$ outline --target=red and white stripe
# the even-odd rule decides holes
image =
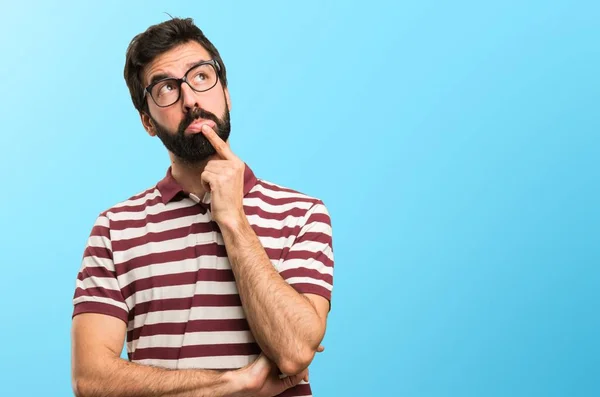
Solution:
[[[247,324],[221,233],[212,219],[207,201],[199,202],[189,195],[182,194],[164,199],[178,189],[169,172],[160,184],[114,206],[101,214],[92,228],[76,283],[74,315],[91,312],[115,316],[127,323],[127,348],[130,359],[136,363],[172,368],[232,369],[244,366],[255,360],[260,351]],[[299,292],[317,294],[331,300],[333,280],[333,259],[331,222],[327,209],[321,201],[292,190],[256,178],[247,167],[245,182],[244,210],[250,223],[274,266],[283,278]],[[311,396],[310,385],[304,382],[286,392],[285,396]]]

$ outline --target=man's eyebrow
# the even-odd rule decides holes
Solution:
[[[160,80],[168,78],[174,78],[174,77],[165,73],[159,73],[151,77],[150,81],[148,85],[151,85]],[[200,59],[202,60],[194,61],[190,62],[185,65],[187,70],[188,69],[194,66],[206,61],[208,60],[204,60]]]
[[[189,62],[190,63],[186,64],[186,68],[188,69],[193,67],[194,66],[204,62],[207,62],[208,60],[201,59],[197,61]]]
[[[151,79],[148,85],[151,85],[160,80],[172,77],[164,73],[161,73],[154,75]]]

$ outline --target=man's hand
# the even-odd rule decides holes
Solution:
[[[308,368],[298,374],[282,378],[279,376],[280,372],[276,365],[262,353],[253,363],[236,371],[241,381],[241,386],[244,396],[254,396],[258,397],[269,396],[275,396],[296,385],[302,380],[309,382],[309,370]],[[324,352],[324,346],[320,345],[317,352]]]
[[[284,391],[296,385],[303,380],[308,380],[308,368],[298,374],[286,377],[280,378],[277,366],[262,353],[257,360],[251,364],[239,370],[238,374],[242,383],[242,387],[245,396],[260,397],[272,397],[280,394]]]
[[[207,125],[203,125],[202,132],[215,149],[217,154],[214,158],[208,161],[204,170],[201,176],[202,183],[205,189],[211,192],[211,210],[213,219],[221,226],[228,222],[233,225],[246,219],[243,208],[243,192],[245,163],[234,154],[226,143],[218,136],[214,130]]]

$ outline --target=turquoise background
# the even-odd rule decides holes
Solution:
[[[0,230],[1,396],[70,396],[70,320],[75,279],[86,240],[97,213],[159,181],[169,161],[160,140],[148,138],[132,105],[122,75],[126,47],[134,35],[172,15],[192,17],[219,49],[228,68],[232,102],[232,148],[263,178],[324,199],[332,215],[336,261],[334,296],[324,351],[310,367],[314,396],[600,396],[600,187],[600,1],[460,1],[369,2],[341,1],[287,2],[179,1],[159,2],[3,2],[0,17],[2,90]]]

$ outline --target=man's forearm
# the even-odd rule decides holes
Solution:
[[[282,372],[288,375],[300,372],[309,365],[324,335],[324,326],[321,319],[309,300],[300,294],[285,281],[274,268],[258,238],[245,218],[241,222],[228,225],[220,225],[229,258],[247,320],[255,338],[264,353],[274,361]]]
[[[241,396],[244,386],[235,376],[233,372],[222,372],[207,370],[171,370],[136,364],[119,358],[107,358],[93,370],[89,369],[80,374],[74,373],[73,386],[76,397],[85,397],[107,396],[116,397],[142,397],[159,396],[182,397],[221,396]]]

